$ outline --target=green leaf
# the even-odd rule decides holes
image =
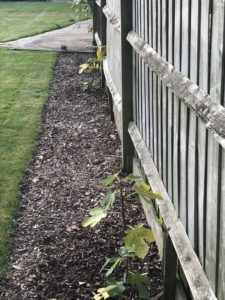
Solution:
[[[133,248],[128,246],[123,246],[121,247],[120,247],[119,251],[119,255],[122,257],[134,257],[136,255]]]
[[[108,176],[108,177],[103,180],[103,186],[106,186],[104,187],[108,186],[113,183],[114,180],[117,179],[118,173],[114,173],[116,174],[112,174]]]
[[[148,286],[151,282],[151,280],[148,276],[137,273],[133,273],[129,272],[129,281],[132,286],[138,290],[139,296],[139,297],[144,299],[148,299],[150,295],[150,293],[146,286],[147,284]]]
[[[111,285],[109,290],[108,291],[108,292],[111,297],[115,297],[121,295],[125,290],[126,289],[122,281],[120,282],[116,282],[112,285]]]
[[[106,288],[101,288],[96,291],[99,293],[94,296],[94,300],[98,300],[107,299],[110,297],[115,297],[121,295],[125,290],[126,289],[122,281],[120,282],[116,282],[116,281],[111,284],[105,287]]]
[[[153,235],[152,230],[149,229],[144,227],[143,224],[142,224],[135,227],[128,230],[127,229],[126,235],[124,239],[125,243],[125,246],[132,247],[137,257],[144,259],[148,252],[149,247],[148,246],[146,242],[146,241],[150,243],[155,241],[155,239]]]
[[[115,201],[115,193],[111,191],[107,192],[105,196],[103,198],[100,205],[101,205],[101,206],[105,211],[109,209],[111,207],[112,207]]]
[[[161,193],[155,193],[151,191],[151,189],[150,185],[149,185],[144,182],[136,182],[133,187],[136,193],[140,196],[148,198],[152,198],[161,200],[163,199]]]
[[[106,277],[110,276],[116,268],[117,266],[121,264],[124,259],[123,257],[115,257],[111,258],[107,258],[107,259],[101,270],[101,271],[105,269],[106,269],[106,267],[107,265],[111,264],[111,267],[108,269],[107,270]]]
[[[97,224],[104,218],[108,215],[106,213],[105,211],[102,207],[98,207],[91,210],[90,209],[90,213],[91,217],[85,217],[81,225],[84,227],[89,227],[87,226],[93,227]]]
[[[143,178],[141,176],[137,176],[131,173],[132,174],[129,174],[126,178],[125,176],[125,180],[129,180],[134,182],[139,181],[143,181]]]

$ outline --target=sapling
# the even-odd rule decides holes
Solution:
[[[96,50],[96,56],[89,59],[88,60],[86,63],[80,65],[79,70],[79,74],[81,74],[85,72],[91,73],[95,71],[101,71],[102,69],[103,60],[105,59],[106,53],[106,48],[102,46],[103,47],[97,47]],[[84,82],[81,84],[81,88],[84,92],[85,91],[92,88],[96,88],[98,83],[98,79],[93,79],[92,81],[88,82]]]
[[[106,55],[106,48],[102,46],[103,47],[97,47],[96,54],[96,56],[92,58],[88,59],[89,60],[85,63],[80,65],[79,74],[81,74],[86,70],[90,73],[94,71],[94,70],[98,70],[101,69],[103,60],[105,59]]]
[[[94,300],[100,300],[121,295],[126,291],[130,294],[130,300],[133,296],[133,290],[138,291],[139,298],[147,300],[150,294],[148,287],[151,281],[151,280],[143,271],[139,272],[133,269],[133,261],[137,262],[137,259],[144,260],[148,253],[149,249],[148,243],[151,243],[155,241],[151,228],[146,228],[143,224],[139,224],[133,227],[127,225],[125,205],[125,201],[129,199],[134,195],[138,195],[142,197],[147,201],[151,201],[151,199],[162,199],[161,193],[154,193],[151,189],[150,185],[143,181],[142,177],[131,174],[123,178],[119,172],[110,175],[105,179],[103,180],[103,184],[106,188],[112,184],[117,187],[114,191],[110,190],[108,191],[100,202],[100,205],[90,210],[90,216],[84,218],[82,225],[84,227],[94,227],[103,219],[107,217],[109,211],[112,209],[117,198],[116,195],[118,194],[121,208],[121,212],[120,213],[123,226],[122,225],[121,234],[124,245],[117,250],[118,255],[111,258],[107,258],[105,263],[100,271],[106,271],[106,278],[108,278],[106,287],[98,289],[96,294],[94,296]],[[117,268],[123,264],[125,267],[125,271],[122,278],[116,280],[111,276]],[[126,187],[129,182],[131,191],[130,193],[126,193]],[[120,193],[116,193],[117,188]]]

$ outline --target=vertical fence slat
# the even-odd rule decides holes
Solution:
[[[180,103],[179,98],[175,96],[174,103],[174,126],[173,149],[173,197],[174,205],[179,215],[179,153],[179,141],[180,119]],[[175,13],[174,19],[175,17],[174,36],[174,63],[175,67],[179,70],[181,69],[181,63],[180,65],[181,57],[181,4],[181,0],[175,0],[175,7],[174,9]]]
[[[149,70],[149,103],[150,117],[150,121],[149,125],[150,129],[150,151],[153,157],[154,148],[153,145],[154,145],[153,138],[154,140],[153,133],[153,94],[152,90],[153,78],[153,74],[151,70]],[[153,21],[152,14],[153,16],[152,7],[152,1],[150,1],[149,6],[149,42],[152,47],[153,43]]]
[[[168,135],[167,146],[168,151],[167,153],[168,157],[167,162],[168,164],[167,169],[168,167],[167,180],[168,185],[167,187],[168,193],[172,200],[173,188],[173,177],[172,158],[172,154],[173,148],[172,150],[173,140],[173,101],[174,95],[173,95],[171,90],[168,90],[168,116],[167,137]],[[174,20],[173,1],[174,0],[168,0],[168,59],[169,63],[173,64],[173,47],[174,29],[173,24]]]
[[[137,109],[136,113],[137,117],[137,125],[140,131],[140,117],[139,113],[140,109],[139,100],[139,92],[140,88],[139,83],[139,73],[140,59],[138,54],[136,54],[136,68],[137,66],[136,72],[137,80],[136,84],[137,88],[137,93],[136,97],[137,105]],[[139,26],[140,28],[139,19],[139,1],[141,0],[136,0],[136,30],[138,34],[139,32]]]
[[[157,114],[157,77],[155,73],[153,73],[152,88],[152,93],[153,101],[152,99],[153,107],[153,153],[153,159],[156,166],[158,167],[158,155],[157,147],[158,141]],[[156,11],[157,6],[156,1],[158,0],[152,0],[152,7],[153,31],[153,45],[152,43],[153,48],[157,51],[157,9]]]
[[[206,228],[205,222],[206,222],[205,199],[206,195],[205,191],[206,181],[205,182],[206,174],[206,163],[207,165],[206,156],[206,151],[207,135],[205,126],[203,125],[201,121],[198,121],[198,174],[199,172],[198,181],[198,254],[201,262],[204,268],[205,260],[205,232]],[[204,2],[201,2],[201,8],[200,27],[201,31],[200,42],[199,67],[199,85],[204,91],[208,92],[208,77],[209,55],[209,0],[205,0]]]
[[[220,197],[218,189],[219,189],[219,171],[220,167],[219,156],[219,145],[215,141],[213,137],[209,133],[208,144],[208,154],[207,161],[208,159],[207,170],[207,205],[206,214],[207,218],[206,235],[206,272],[214,291],[216,290],[217,280],[217,264],[218,244],[217,246],[218,238],[218,232],[219,202]],[[221,85],[223,70],[223,62],[222,57],[224,42],[224,12],[225,6],[224,1],[218,0],[213,2],[212,28],[211,59],[210,82],[210,94],[214,99],[221,100],[222,83]]]
[[[224,149],[222,153],[221,166],[221,203],[220,220],[221,218],[220,227],[220,238],[219,236],[220,243],[219,253],[219,257],[218,284],[218,299],[225,299],[225,224],[224,220],[225,212],[225,151]]]
[[[188,128],[188,134],[189,132],[188,141],[188,172],[187,181],[188,185],[187,189],[188,201],[188,208],[187,206],[188,214],[188,233],[193,247],[196,249],[197,245],[196,239],[197,237],[197,217],[197,173],[198,169],[196,152],[197,132],[197,123],[196,116],[192,113],[190,113]],[[190,39],[191,37],[190,46],[190,79],[197,84],[198,78],[198,64],[199,46],[198,42],[199,34],[199,2],[196,0],[192,1],[191,8],[191,18],[190,22],[191,26],[191,32]]]
[[[135,54],[136,56],[136,79],[137,77],[136,86],[136,104],[137,110],[136,108],[137,124],[138,128],[140,128],[139,121],[139,57],[137,53]],[[139,3],[139,0],[136,0],[136,28],[137,34],[139,31],[139,22],[138,15],[139,11],[138,7]]]
[[[183,224],[187,230],[187,166],[187,127],[188,111],[186,105],[183,103],[181,103],[181,107],[180,138],[180,196],[179,194],[180,200],[180,217]],[[190,1],[188,0],[183,0],[182,3],[182,51],[181,70],[184,75],[187,76],[189,75],[189,51],[190,47],[189,42],[189,29],[190,24],[189,15],[190,5],[189,7]]]
[[[166,187],[167,187],[167,120],[168,116],[167,111],[167,89],[163,84],[162,91],[162,173],[163,181]],[[167,58],[167,5],[166,1],[162,0],[162,55],[166,60]]]
[[[142,104],[142,113],[141,117],[142,123],[142,135],[146,143],[146,98],[145,87],[146,83],[145,78],[145,64],[143,60],[141,60],[141,75],[142,81],[141,79],[142,92],[142,96],[141,100]],[[143,0],[141,2],[141,12],[140,16],[141,22],[141,37],[144,38],[145,38],[145,16],[144,18],[145,12],[145,1]]]
[[[145,113],[146,125],[146,143],[148,148],[150,149],[150,140],[149,133],[150,135],[149,124],[150,107],[149,104],[149,69],[146,64],[145,67],[145,97],[146,109]],[[149,9],[149,1],[147,0],[145,0],[145,11],[144,15],[145,23],[145,37],[144,35],[145,40],[149,43],[149,17],[148,13]]]
[[[138,96],[139,102],[139,127],[141,134],[142,132],[142,124],[141,120],[142,112],[142,61],[140,57],[139,58],[139,74],[138,78],[139,92],[139,98]],[[141,35],[141,0],[139,0],[138,3],[138,34]]]
[[[158,147],[158,171],[161,177],[162,175],[162,150],[161,146],[162,142],[162,83],[160,79],[158,79],[158,88],[157,86],[158,92],[158,98],[157,103],[158,107],[157,112],[158,110],[158,143],[157,141]],[[157,46],[158,53],[161,55],[162,53],[161,36],[162,28],[162,21],[161,16],[162,18],[161,9],[161,0],[157,0],[157,10],[158,20],[157,25],[158,29]]]

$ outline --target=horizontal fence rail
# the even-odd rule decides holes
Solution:
[[[113,14],[109,7],[105,6],[103,9],[103,13],[104,13],[107,19],[113,26],[118,32],[121,32],[121,24],[119,18],[115,15]]]

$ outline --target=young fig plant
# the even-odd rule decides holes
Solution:
[[[102,69],[103,60],[105,59],[106,55],[106,48],[104,47],[99,47],[96,49],[96,53],[95,57],[90,58],[87,62],[80,65],[79,70],[79,74],[83,74],[85,72],[92,73],[95,71],[103,70]],[[81,83],[80,87],[82,91],[87,91],[87,90],[96,88],[98,86],[99,80],[95,79],[91,79],[88,83],[88,81]]]
[[[86,70],[90,73],[94,71],[95,70],[99,70],[101,68],[103,60],[105,59],[106,55],[106,48],[104,47],[98,47],[96,51],[96,56],[93,58],[87,59],[89,60],[85,63],[80,65],[79,72],[79,74],[81,74]]]
[[[96,207],[90,210],[90,216],[85,217],[82,223],[82,227],[94,227],[103,219],[107,217],[108,212],[112,209],[116,200],[116,195],[120,195],[117,197],[120,202],[121,210],[121,219],[123,224],[122,233],[122,240],[124,245],[115,251],[118,255],[107,259],[101,270],[106,272],[105,275],[109,279],[106,286],[97,290],[97,294],[94,294],[94,300],[100,300],[118,296],[124,293],[130,294],[131,300],[134,289],[137,292],[140,299],[148,299],[150,294],[149,287],[151,280],[143,270],[139,268],[134,270],[133,265],[133,260],[137,266],[137,261],[144,260],[148,253],[149,249],[149,244],[155,241],[153,233],[150,228],[146,228],[143,224],[139,224],[133,227],[127,225],[126,218],[125,201],[129,199],[133,195],[139,195],[147,201],[151,201],[151,199],[157,199],[162,200],[162,194],[153,192],[149,184],[145,183],[142,177],[131,174],[123,178],[120,171],[114,174],[111,174],[103,180],[103,186],[108,187],[113,184],[114,190],[109,190],[101,200],[98,207]],[[117,280],[111,277],[120,266],[123,267],[123,276]],[[125,187],[130,183],[131,192],[127,194]]]

